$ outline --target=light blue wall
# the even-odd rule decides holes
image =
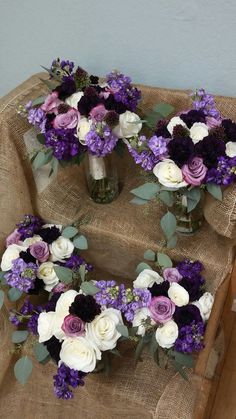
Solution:
[[[193,88],[203,86],[212,93],[236,96],[236,0],[0,0],[0,45],[1,49],[0,72],[1,80],[0,95],[4,94],[35,72],[40,71],[40,64],[48,66],[53,58],[58,56],[72,59],[92,73],[105,74],[114,68],[118,68],[132,77],[134,81],[157,86],[176,88]]]

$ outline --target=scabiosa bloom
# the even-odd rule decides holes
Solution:
[[[217,168],[213,168],[208,171],[207,174],[206,179],[206,183],[214,183],[220,185],[228,186],[236,181],[236,158],[219,157],[218,159],[218,163]]]
[[[191,95],[193,97],[194,101],[193,100],[193,105],[196,110],[202,110],[204,114],[204,115],[208,116],[213,117],[216,119],[220,119],[220,114],[216,107],[215,101],[213,96],[209,94],[206,93],[204,89],[200,89]]]
[[[5,276],[7,284],[18,289],[19,290],[23,292],[27,292],[32,288],[34,288],[34,282],[36,278],[37,266],[36,264],[32,263],[31,262],[27,264],[20,258],[16,258],[12,263],[12,270],[8,273]]]
[[[136,311],[144,307],[149,307],[151,300],[152,297],[150,291],[146,289],[142,289],[136,288],[132,290],[132,293],[129,289],[125,291],[128,292],[128,297],[127,300],[131,299],[131,302],[127,304],[126,305],[123,310],[124,315],[127,321],[133,321]]]
[[[159,121],[158,121],[156,126],[155,133],[156,136],[159,137],[169,138],[170,136],[170,134],[167,128],[168,123],[169,122],[164,119]]]
[[[93,155],[99,157],[103,157],[112,152],[116,145],[118,141],[118,138],[107,125],[102,125],[101,128],[102,128],[101,132],[98,133],[95,127],[94,127],[86,134],[85,139],[85,143],[87,147],[89,152]]]
[[[65,400],[73,398],[73,394],[69,386],[73,388],[84,385],[84,381],[83,378],[84,378],[86,374],[82,372],[72,369],[71,369],[63,363],[60,363],[62,364],[58,367],[57,374],[53,377],[54,379],[54,392],[57,398],[65,399]]]
[[[84,147],[80,144],[78,140],[75,136],[75,130],[71,129],[51,129],[45,133],[45,143],[46,147],[51,147],[53,151],[53,155],[59,160],[69,160],[73,157],[79,154],[82,154]]]
[[[202,350],[204,347],[204,342],[203,344],[205,330],[205,326],[203,322],[197,322],[197,324],[194,320],[191,325],[188,325],[181,328],[179,332],[179,335],[175,343],[175,350],[179,352],[188,353],[190,353]]]
[[[171,140],[168,144],[168,150],[170,158],[171,159],[177,164],[180,168],[191,159],[194,155],[194,144],[191,138],[189,137],[178,137]]]
[[[91,322],[97,315],[101,313],[101,309],[99,305],[97,303],[94,297],[89,295],[85,296],[81,294],[76,296],[74,301],[71,305],[69,309],[69,313],[77,316],[82,320],[85,322]]]
[[[137,104],[141,97],[141,91],[139,90],[131,84],[131,78],[126,76],[118,71],[113,71],[106,76],[106,81],[110,88],[113,94],[116,101],[124,104],[127,108],[133,112],[136,110]]]
[[[19,232],[21,236],[21,240],[31,237],[39,232],[43,224],[42,220],[39,217],[31,215],[25,215],[24,219],[19,223],[17,225],[18,232]]]
[[[222,156],[225,156],[225,149],[226,147],[224,141],[218,139],[211,135],[209,135],[205,137],[204,136],[203,140],[198,142],[195,146],[195,151],[196,155],[202,157],[203,159],[204,164],[209,168],[216,167],[218,162],[218,158]]]

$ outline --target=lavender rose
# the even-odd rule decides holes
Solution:
[[[76,109],[72,108],[65,113],[58,114],[55,118],[53,122],[53,127],[56,129],[72,129],[77,127],[80,118],[80,114]]]
[[[190,163],[183,165],[182,170],[183,177],[186,182],[191,185],[197,186],[201,185],[201,183],[205,177],[206,176],[207,168],[203,163],[203,159],[199,157],[194,157],[191,161]]]
[[[183,277],[182,276],[179,272],[178,269],[174,268],[165,268],[163,271],[163,276],[165,280],[169,281],[169,283],[175,282],[179,282]]]
[[[46,97],[45,101],[41,107],[42,110],[47,113],[52,113],[57,114],[58,112],[58,107],[62,102],[58,97],[58,92],[53,92]]]
[[[64,321],[61,327],[67,337],[73,337],[80,336],[84,335],[85,325],[85,324],[79,317],[69,314],[64,319]]]
[[[34,243],[29,247],[30,251],[30,254],[34,257],[40,262],[45,262],[48,260],[49,256],[49,248],[47,243],[43,241],[39,241],[35,243]]]
[[[6,245],[7,247],[12,244],[19,244],[20,238],[21,238],[21,234],[19,233],[17,229],[16,229],[7,237],[6,241]]]
[[[101,122],[107,113],[108,112],[105,108],[103,104],[99,104],[101,105],[98,105],[91,110],[89,114],[94,121]]]
[[[151,314],[152,319],[156,321],[157,322],[164,323],[170,320],[172,317],[175,311],[175,304],[168,298],[164,296],[160,296],[152,298],[151,303],[149,307]]]

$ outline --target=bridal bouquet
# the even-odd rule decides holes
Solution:
[[[201,202],[205,189],[217,199],[222,200],[222,188],[236,182],[236,123],[228,119],[224,119],[216,109],[213,97],[200,88],[193,96],[193,109],[180,113],[169,120],[165,119],[158,122],[155,130],[151,136],[138,135],[129,140],[128,148],[137,163],[150,175],[147,183],[131,192],[138,198],[133,201],[140,204],[157,197],[173,210],[162,219],[161,226],[166,236],[169,247],[174,247],[176,240],[176,224],[178,232],[189,233],[194,232],[198,226],[198,219],[189,217]]]
[[[41,218],[33,215],[26,215],[22,221],[16,225],[16,229],[6,238],[6,249],[2,256],[0,277],[2,286],[7,288],[8,297],[11,301],[15,301],[20,298],[23,293],[32,294],[37,294],[44,290],[50,292],[56,289],[61,289],[73,280],[73,272],[77,269],[83,269],[90,270],[90,265],[85,264],[84,260],[79,254],[79,250],[87,249],[87,241],[85,237],[81,235],[76,227],[72,226],[68,226],[64,228],[60,225],[49,224],[45,224]],[[0,290],[1,304],[3,304],[4,294],[3,290]]]

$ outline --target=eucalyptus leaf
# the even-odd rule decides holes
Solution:
[[[141,199],[141,198],[136,197],[134,198],[130,201],[130,203],[138,205],[143,205],[148,203],[148,200]]]
[[[157,112],[162,115],[163,118],[165,118],[171,114],[174,110],[175,109],[174,106],[171,105],[166,103],[160,103],[156,105],[155,106],[153,109],[156,113]]]
[[[16,344],[24,342],[27,338],[29,334],[30,333],[26,330],[22,330],[18,331],[14,331],[12,334],[12,338],[11,336],[12,342]]]
[[[174,360],[172,362],[175,369],[182,377],[184,380],[189,381],[188,376],[183,367],[183,365]]]
[[[2,290],[0,290],[0,310],[2,308],[4,301],[4,291]]]
[[[51,164],[51,172],[50,176],[53,172],[56,177],[58,169],[59,164],[58,160],[54,157],[52,157]]]
[[[113,348],[115,349],[111,349],[110,352],[114,355],[119,356],[117,357],[121,357],[121,355],[117,348]]]
[[[174,351],[171,351],[171,356],[173,356],[176,362],[177,362],[183,366],[185,366],[189,368],[193,368],[194,366],[194,360],[192,356],[187,354],[182,353]]]
[[[84,294],[85,293],[87,295],[93,295],[97,294],[100,290],[99,288],[90,281],[85,281],[83,282],[82,282],[80,287]]]
[[[135,361],[138,361],[140,358],[144,348],[145,347],[147,343],[145,342],[143,338],[138,342],[138,344],[135,351],[134,357]]]
[[[31,360],[28,356],[24,356],[17,361],[14,367],[14,373],[17,380],[22,384],[26,384],[27,381],[32,372],[33,365]]]
[[[50,355],[45,345],[42,343],[37,342],[34,346],[34,348],[33,348],[35,356],[38,362],[42,362],[46,360],[46,358],[50,356]]]
[[[34,169],[36,170],[50,162],[52,159],[53,152],[50,148],[47,152],[39,151],[36,156],[32,164]]]
[[[0,271],[0,280],[5,279],[4,277],[7,272],[3,271]]]
[[[206,188],[209,193],[216,199],[222,201],[223,197],[222,190],[220,186],[215,184],[212,184],[208,183],[207,185],[206,183]]]
[[[66,284],[70,284],[72,281],[73,274],[71,270],[71,269],[62,266],[56,265],[54,265],[54,270],[57,276],[60,281]]]
[[[170,237],[167,241],[167,248],[171,249],[175,248],[178,240],[178,237],[175,233],[174,235]]]
[[[62,232],[62,236],[69,239],[73,238],[78,232],[78,229],[74,227],[70,226],[66,227],[65,227]]]
[[[168,206],[170,207],[173,206],[174,200],[173,195],[171,191],[167,191],[164,190],[160,191],[159,196],[162,201],[163,202]]]
[[[36,106],[43,104],[45,102],[46,96],[40,96],[36,98],[32,101],[32,105],[33,107]]]
[[[85,264],[82,264],[79,268],[79,274],[82,282],[86,281],[85,280],[86,272],[86,268]]]
[[[153,357],[154,357],[155,353],[156,352],[158,348],[158,344],[156,338],[155,333],[153,333],[150,341],[148,347],[150,352]]]
[[[121,335],[122,336],[126,338],[130,337],[129,336],[129,332],[127,326],[126,326],[122,324],[118,324],[116,327],[116,329]]]
[[[54,90],[58,85],[59,87],[60,82],[58,81],[59,82],[55,81],[57,82],[54,81],[42,79],[40,77],[40,81],[41,81],[47,86],[50,91]]]
[[[150,249],[149,249],[145,251],[144,254],[144,259],[150,261],[155,261],[156,257],[156,255],[154,251]]]
[[[158,264],[162,267],[165,268],[169,267],[168,268],[173,266],[172,262],[168,255],[167,255],[163,253],[158,252],[157,255]]]
[[[88,248],[88,243],[86,237],[82,235],[78,236],[80,237],[76,237],[73,241],[74,246],[78,249],[83,250],[89,249]]]
[[[148,182],[132,190],[131,189],[131,193],[139,198],[146,200],[150,200],[154,198],[157,193],[159,192],[160,188],[160,187],[158,184],[150,182]]]
[[[167,238],[168,240],[171,236],[172,237],[176,230],[177,223],[176,218],[172,213],[168,211],[161,219],[160,223],[163,232]]]
[[[45,138],[43,134],[42,133],[38,133],[40,134],[37,134],[37,139],[40,144],[44,145],[45,143]]]
[[[153,110],[146,115],[145,116],[146,121],[146,125],[151,129],[155,128],[158,121],[162,119],[163,119],[163,115],[158,112],[157,112]]]
[[[14,302],[18,300],[22,295],[22,292],[18,290],[18,289],[14,287],[9,289],[7,295],[8,293],[8,297],[10,301]]]
[[[139,274],[145,269],[149,269],[153,270],[152,269],[149,265],[144,262],[142,262],[138,264],[136,268],[136,273]]]

